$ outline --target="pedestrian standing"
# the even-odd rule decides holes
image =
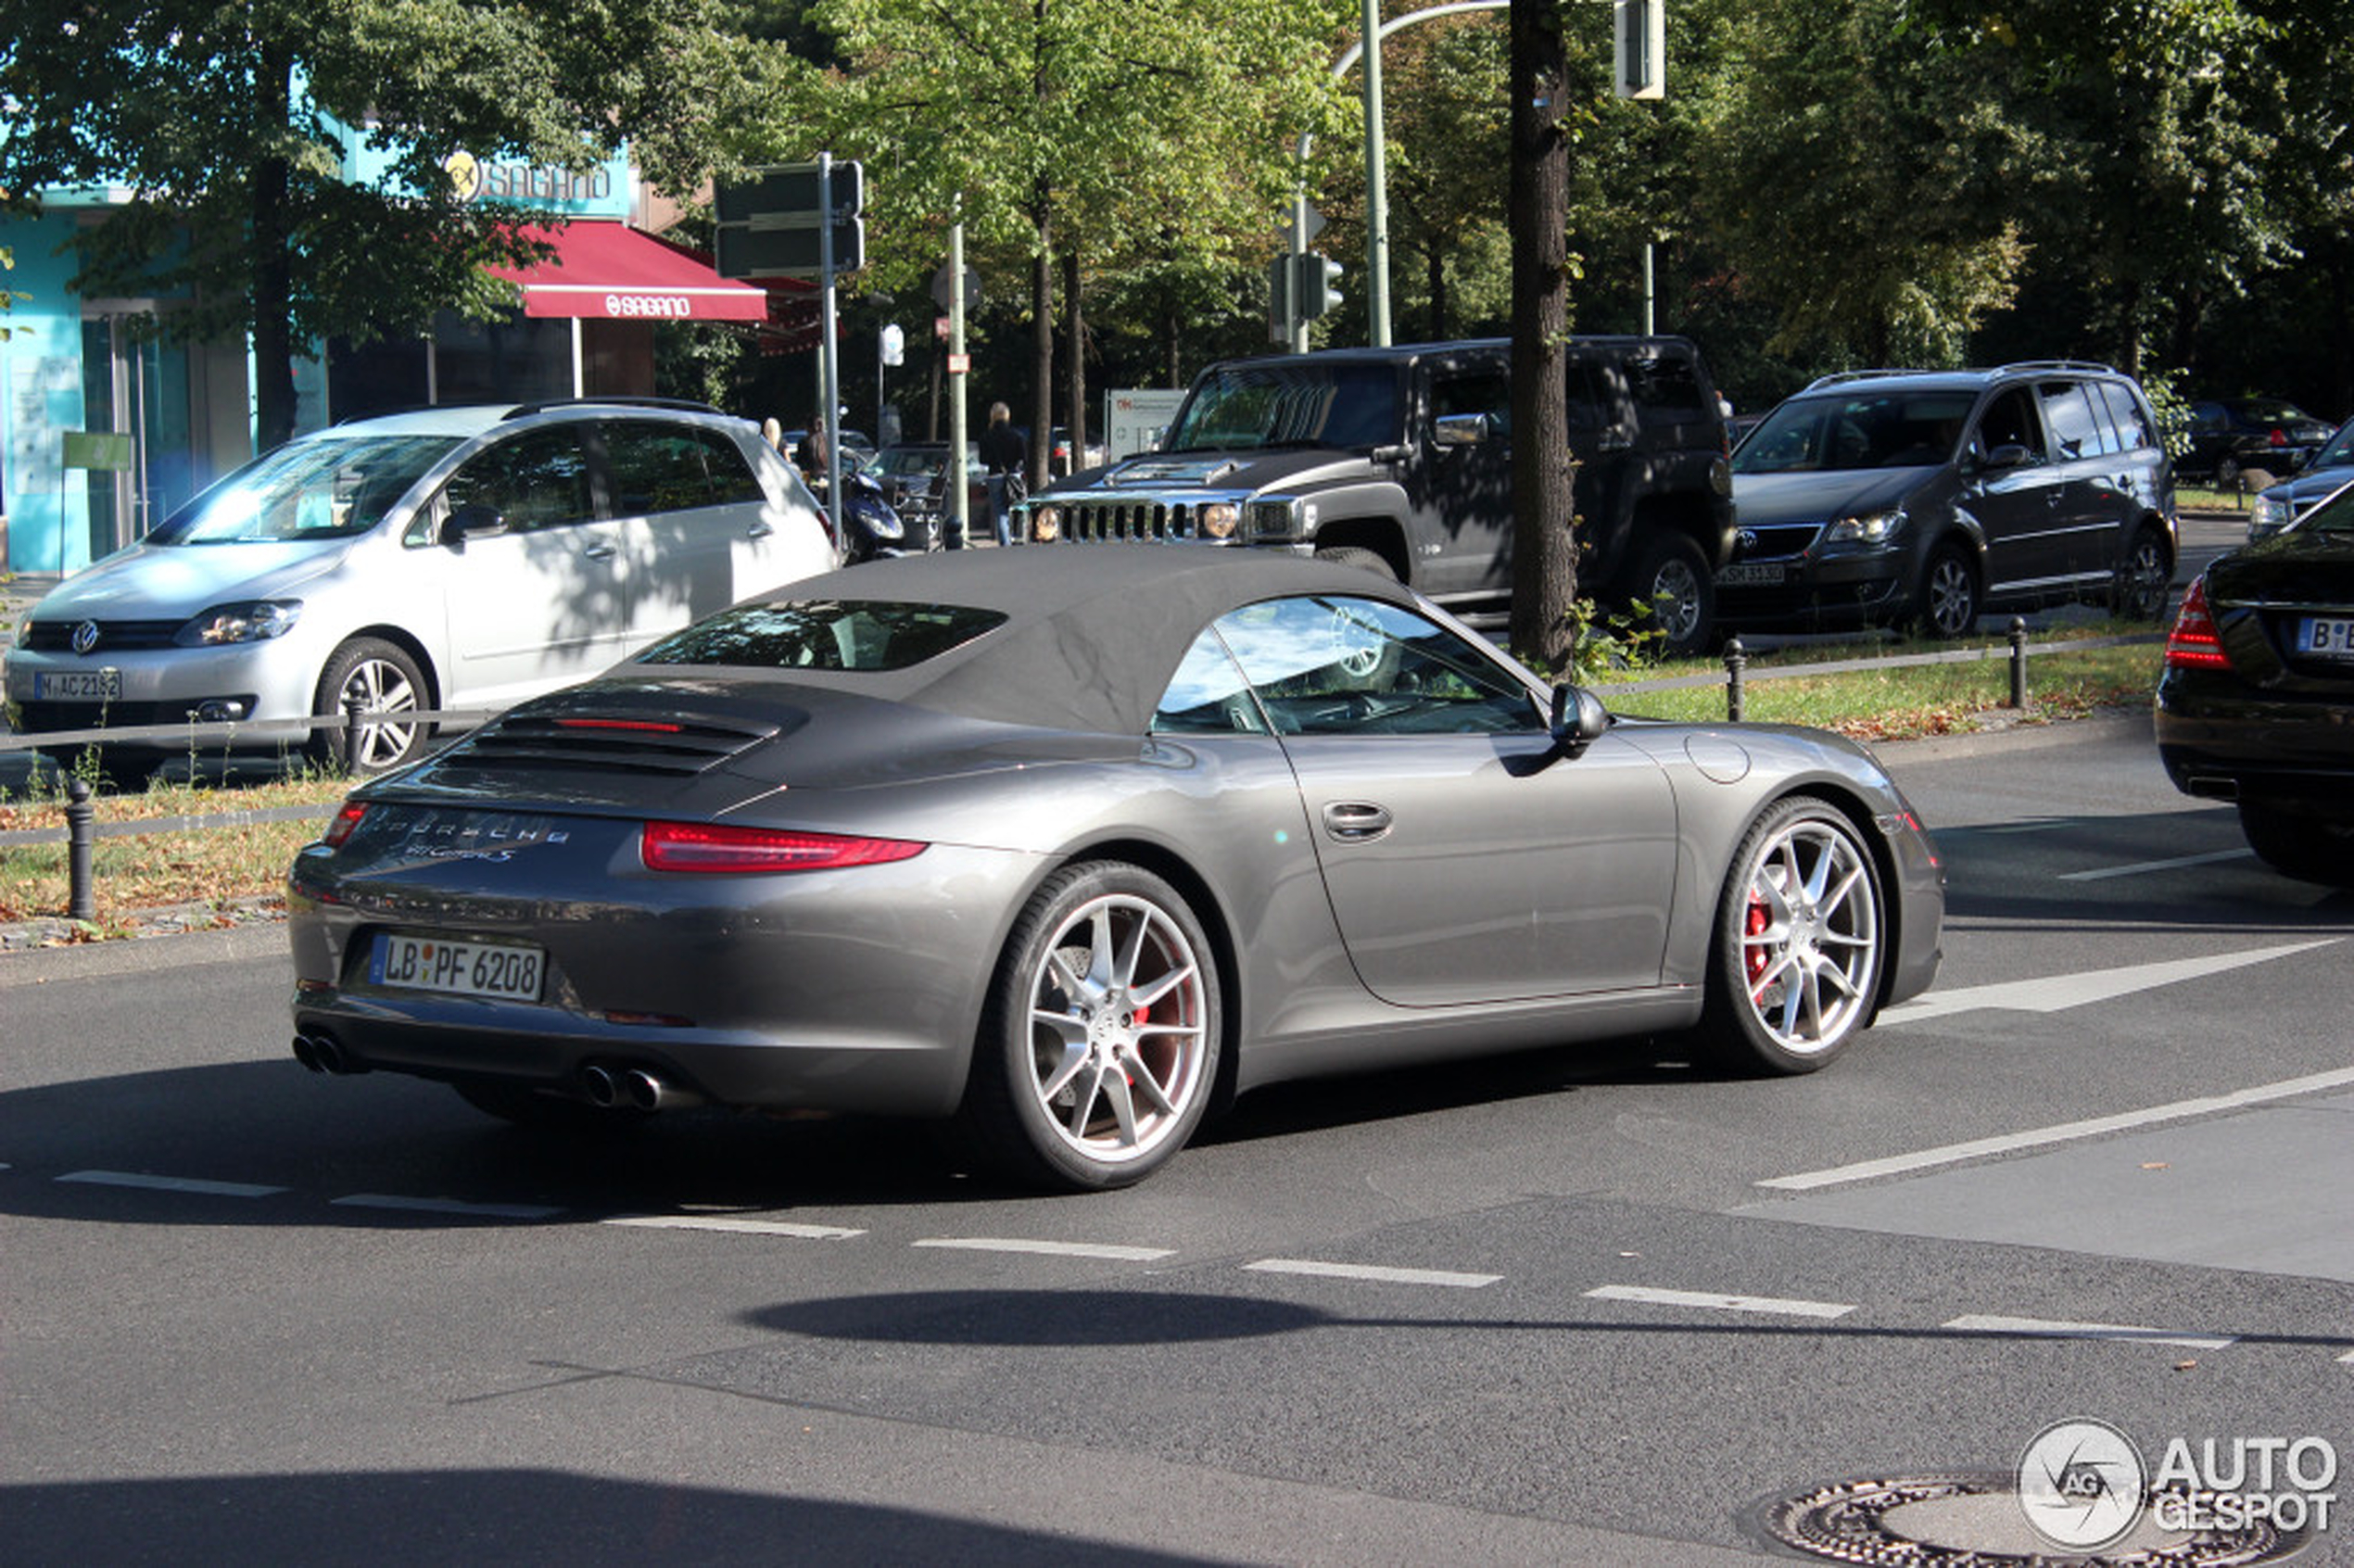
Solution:
[[[1010,506],[1026,496],[1027,441],[1010,423],[1010,409],[1000,400],[991,405],[987,427],[979,443],[981,458],[988,476],[987,490],[993,513],[996,543],[1002,546],[1013,543],[1009,527]]]

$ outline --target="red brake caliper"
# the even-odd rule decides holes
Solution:
[[[1766,945],[1754,940],[1764,934],[1770,925],[1770,914],[1766,901],[1753,892],[1748,904],[1744,923],[1745,935],[1753,940],[1744,942],[1744,961],[1747,976],[1753,989],[1770,962]]]

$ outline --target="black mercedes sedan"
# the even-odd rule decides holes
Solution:
[[[2186,592],[2169,640],[2156,700],[2155,729],[2162,760],[2176,786],[2190,795],[2235,802],[2249,845],[2266,862],[2290,877],[2334,886],[2354,886],[2354,489],[2348,488],[2283,531],[2216,560]]]

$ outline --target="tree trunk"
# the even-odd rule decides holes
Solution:
[[[1561,127],[1566,86],[1566,57],[1559,0],[1511,0],[1509,28],[1511,118],[1510,239],[1512,268],[1513,588],[1509,635],[1512,651],[1524,660],[1558,672],[1567,665],[1573,636],[1567,616],[1578,586],[1573,530],[1573,465],[1566,436],[1566,277],[1567,145]]]
[[[1435,245],[1425,251],[1427,289],[1430,302],[1430,319],[1429,340],[1434,342],[1448,341],[1448,290],[1444,254],[1442,248]]]
[[[1087,419],[1088,397],[1085,358],[1085,334],[1080,259],[1075,242],[1068,249],[1064,259],[1064,306],[1067,322],[1067,371],[1069,381],[1069,424],[1071,473],[1084,466],[1083,458],[1088,428]]]
[[[285,442],[294,435],[297,409],[292,362],[292,236],[290,231],[291,168],[285,156],[264,156],[255,163],[252,188],[252,234],[255,260],[252,289],[252,337],[254,356],[257,450],[268,450]],[[283,133],[290,121],[292,62],[282,49],[263,47],[258,66],[256,116],[268,133]]]
[[[1042,180],[1035,191],[1032,215],[1035,230],[1032,284],[1032,397],[1027,478],[1032,492],[1044,487],[1046,473],[1046,454],[1051,444],[1054,336],[1054,291],[1052,234],[1048,188]]]

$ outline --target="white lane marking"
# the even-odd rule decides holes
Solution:
[[[1288,1258],[1269,1258],[1243,1265],[1244,1271],[1454,1288],[1480,1288],[1500,1282],[1501,1275],[1419,1269],[1372,1266]]]
[[[1996,1315],[1966,1315],[1944,1323],[1944,1329],[2028,1336],[2095,1339],[2202,1349],[2221,1349],[2236,1343],[2237,1336],[2198,1335],[2133,1326],[2041,1320]]]
[[[822,1240],[850,1239],[867,1233],[862,1230],[816,1224],[753,1220],[734,1217],[691,1215],[617,1216],[601,1221],[610,1225],[658,1229],[677,1229],[767,1235]]]
[[[1802,1191],[1918,1170],[1987,1156],[2005,1154],[2166,1122],[2232,1111],[2264,1103],[2354,1084],[2354,1069],[2345,1069],[2120,1114],[1985,1138],[1811,1172],[1758,1181],[1754,1185],[1769,1189]]]
[[[284,1193],[289,1189],[278,1186],[157,1176],[103,1170],[84,1170],[57,1176],[57,1182],[96,1184],[206,1195],[248,1198],[258,1198]]]
[[[1636,1286],[1606,1285],[1584,1293],[1590,1298],[1744,1312],[1829,1319],[1841,1317],[1856,1309],[1854,1305],[1805,1300],[1708,1293]]]
[[[2057,879],[2069,881],[2092,881],[2254,857],[2252,850],[2242,848],[2201,854],[2105,867],[2061,874]]]
[[[565,1212],[562,1208],[526,1205],[465,1202],[458,1200],[372,1194],[357,1194],[330,1200],[334,1206],[457,1216],[527,1220],[552,1218]]]
[[[977,1250],[1126,1261],[1151,1261],[1173,1256],[1173,1249],[1135,1246],[1003,1238],[925,1238],[911,1243],[917,1247]]]
[[[1886,1028],[1981,1008],[2048,1013],[2071,1008],[2276,959],[2335,944],[2344,939],[2324,939],[2268,948],[1937,992],[1880,1012],[1874,1027]]]
[[[2337,1359],[2341,1364],[2354,1365],[2354,1350],[2348,1353]]]

